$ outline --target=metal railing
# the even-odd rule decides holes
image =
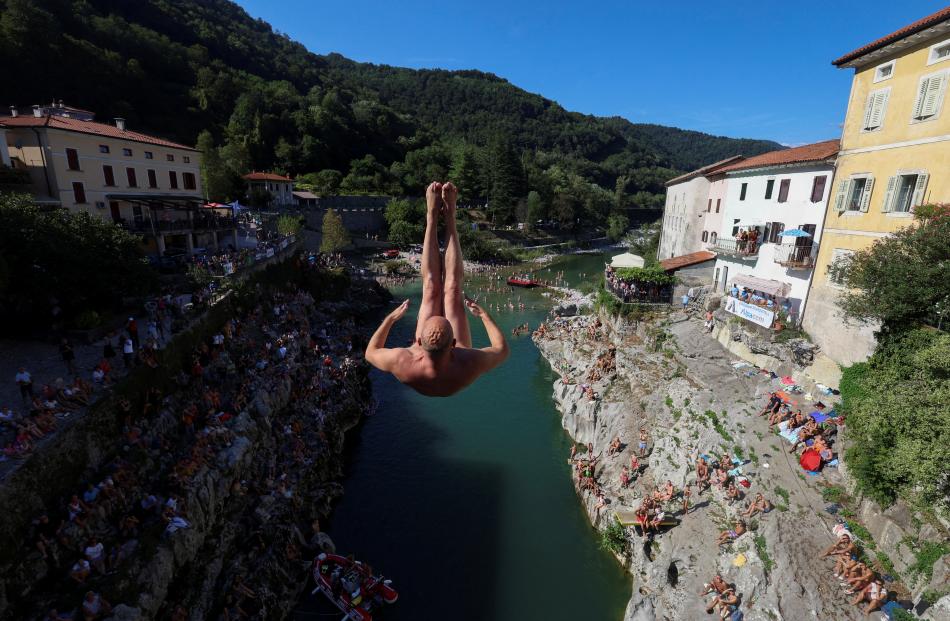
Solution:
[[[149,233],[154,230],[160,232],[213,230],[230,229],[237,227],[237,221],[233,218],[220,217],[216,218],[197,218],[193,220],[182,219],[172,220],[157,220],[153,223],[147,219],[135,220],[120,220],[120,225],[127,230],[134,232]]]
[[[803,269],[814,268],[818,254],[818,244],[797,245],[796,243],[784,243],[776,245],[774,256],[774,262],[785,267]]]
[[[761,240],[757,240],[756,242],[740,241],[733,239],[720,239],[712,246],[712,250],[720,254],[725,254],[740,257],[746,256],[753,257],[757,256],[761,244]]]

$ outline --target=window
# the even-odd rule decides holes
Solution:
[[[149,159],[149,160],[153,159],[153,152],[149,151],[145,151],[144,154],[145,159]]]
[[[811,202],[816,203],[821,202],[823,198],[827,179],[827,175],[821,175],[813,177],[813,185],[811,193]]]
[[[862,131],[873,131],[881,128],[883,124],[890,88],[885,88],[870,93],[866,101],[864,118],[862,125]]]
[[[742,183],[741,186],[740,191],[740,195],[739,199],[740,201],[744,201],[746,197],[748,183]]]
[[[733,219],[734,225],[732,229],[732,237],[735,237],[734,238],[738,236],[740,227],[739,226],[740,219]]]
[[[174,171],[169,171],[169,185],[171,189],[178,189],[178,184],[177,173]]]
[[[867,212],[874,181],[874,177],[867,175],[861,175],[842,180],[838,187],[838,190],[835,201],[835,210],[839,212],[852,211],[856,211]]]
[[[920,78],[917,97],[913,109],[912,122],[926,121],[935,118],[939,115],[948,78],[948,71]]]
[[[86,198],[83,183],[79,182],[73,182],[72,186],[74,197],[74,202],[77,204],[86,204]]]
[[[892,61],[882,64],[875,68],[875,72],[873,80],[874,83],[880,82],[889,79],[893,74],[896,61]]]
[[[831,262],[827,267],[827,276],[829,283],[834,286],[841,287],[845,285],[847,270],[849,266],[851,258],[854,252],[853,250],[835,248],[832,253]]]
[[[148,188],[157,188],[157,179],[155,170],[147,170]]]
[[[66,148],[65,151],[67,162],[67,166],[69,170],[80,170],[79,163],[78,152],[74,149],[70,148]]]
[[[123,148],[122,151],[124,156],[131,157],[132,155],[132,150],[129,148]]]
[[[708,199],[707,209],[707,213],[711,212],[712,206],[712,198]]]
[[[136,172],[134,168],[127,168],[127,173],[128,187],[132,188],[137,187]]]
[[[705,243],[708,239],[708,233],[707,231],[703,231],[701,236],[701,240]]]
[[[717,198],[716,204],[716,208],[715,212],[718,213],[719,213],[720,209],[721,199]]]
[[[116,185],[114,176],[113,167],[109,165],[103,165],[103,171],[104,185],[107,186],[113,187]]]
[[[929,176],[926,172],[910,172],[896,175],[891,177],[888,182],[882,211],[886,213],[890,212],[897,213],[909,213],[913,208],[923,204],[926,188]]]
[[[774,179],[767,180],[765,195],[765,200],[771,199],[774,187]]]
[[[169,162],[174,162],[174,155],[171,154],[167,154],[166,156],[166,160]]]
[[[190,156],[183,156],[183,162],[186,163],[190,163]]]
[[[105,154],[111,153],[110,152],[110,147],[107,145],[103,144],[99,145],[99,152]]]
[[[780,222],[767,222],[761,243],[770,243],[777,244],[781,243],[781,234],[785,228],[784,223]]]
[[[790,186],[790,179],[784,179],[780,181],[778,196],[777,199],[779,203],[787,202]]]
[[[710,234],[710,243],[715,244],[717,241],[718,234],[715,231]]]
[[[195,175],[189,172],[185,172],[182,174],[182,178],[184,189],[191,190],[196,189],[196,184]]]
[[[936,44],[930,48],[930,51],[928,59],[928,65],[934,64],[945,60],[950,59],[950,40]]]

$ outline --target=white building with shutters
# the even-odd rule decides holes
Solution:
[[[717,174],[718,169],[742,160],[743,156],[737,155],[703,167],[672,179],[666,183],[667,192],[657,259],[661,260],[685,255],[707,248],[711,228],[707,224],[715,208],[717,214],[721,208],[721,200],[714,200],[709,193],[713,183],[717,182],[720,190],[724,180],[723,176]]]
[[[732,287],[735,277],[742,275],[777,283],[775,289],[787,291],[786,297],[796,319],[801,316],[822,236],[822,227],[832,185],[838,141],[832,140],[795,148],[770,152],[723,167],[717,171],[728,179],[721,222],[716,242],[711,249],[718,255],[714,271],[714,283],[717,291],[728,292]],[[807,236],[790,237],[782,234],[793,229],[806,232]],[[786,300],[775,300],[780,305]]]

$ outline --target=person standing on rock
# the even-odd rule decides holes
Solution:
[[[405,301],[385,318],[370,340],[365,352],[365,359],[380,370],[391,373],[401,381],[425,396],[450,396],[471,384],[482,374],[502,364],[509,355],[509,349],[502,332],[484,309],[473,301],[463,298],[464,268],[455,217],[458,191],[452,183],[432,182],[426,190],[427,220],[422,259],[423,290],[414,341],[409,348],[386,348],[385,344],[391,328],[408,311],[409,299]],[[480,318],[487,332],[491,346],[479,349],[472,347],[471,333],[465,310],[466,305],[474,317]],[[443,270],[438,241],[438,221],[440,213],[444,218],[446,230],[445,266]]]

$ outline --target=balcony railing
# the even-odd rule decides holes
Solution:
[[[214,218],[196,218],[192,220],[185,219],[167,220],[155,220],[154,224],[147,219],[135,220],[122,220],[119,224],[125,229],[133,232],[148,233],[155,231],[159,232],[194,231],[230,229],[237,227],[236,218],[216,217]]]
[[[798,245],[794,243],[786,243],[776,245],[774,256],[774,262],[787,268],[806,269],[814,268],[818,253],[818,244],[810,243],[806,245]]]
[[[720,239],[710,248],[716,253],[738,257],[756,257],[758,254],[760,242],[739,241],[734,239]]]

